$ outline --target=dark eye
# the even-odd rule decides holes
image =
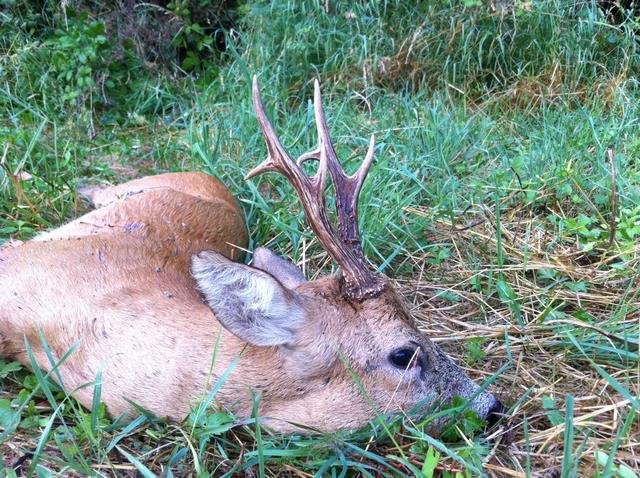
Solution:
[[[416,348],[405,347],[396,350],[390,353],[389,358],[390,363],[398,368],[405,369],[410,365],[412,359],[416,354]]]

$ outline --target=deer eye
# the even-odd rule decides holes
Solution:
[[[393,366],[398,368],[405,369],[410,365],[412,359],[416,354],[416,348],[404,347],[391,352],[389,356],[389,360]]]

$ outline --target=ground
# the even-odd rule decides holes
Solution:
[[[251,107],[250,84],[253,73],[260,77],[266,106],[285,145],[298,155],[314,146],[316,139],[309,102],[316,76],[322,81],[327,116],[338,151],[350,171],[362,159],[371,133],[377,137],[377,159],[361,198],[361,226],[367,258],[399,285],[421,327],[477,380],[490,386],[510,408],[506,418],[487,436],[469,415],[459,420],[457,434],[438,440],[425,436],[417,425],[400,417],[387,426],[324,437],[279,436],[234,422],[223,412],[209,413],[204,421],[175,425],[145,415],[131,423],[112,423],[99,405],[86,411],[37,374],[0,359],[0,444],[6,476],[223,476],[537,476],[634,476],[639,467],[640,307],[638,272],[640,225],[640,157],[637,19],[612,25],[595,4],[555,0],[505,3],[446,0],[417,6],[412,2],[276,2],[243,2],[232,31],[227,31],[226,51],[203,55],[201,65],[152,63],[124,50],[95,13],[23,6],[0,8],[0,240],[23,240],[78,216],[87,207],[77,195],[82,188],[165,171],[200,170],[220,176],[240,201],[250,226],[252,245],[268,245],[301,264],[309,278],[332,271],[332,264],[308,230],[289,186],[275,176],[246,182],[242,176],[264,158],[265,150]]]

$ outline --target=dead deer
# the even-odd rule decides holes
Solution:
[[[314,430],[327,431],[361,426],[381,412],[407,410],[462,396],[481,417],[493,423],[504,409],[498,400],[477,385],[417,328],[404,302],[388,278],[371,270],[363,254],[358,229],[358,196],[374,157],[374,137],[361,167],[353,176],[346,175],[336,155],[321,102],[319,83],[315,81],[314,106],[319,146],[294,161],[279,140],[266,114],[255,77],[252,102],[269,151],[267,159],[247,175],[247,179],[271,171],[284,175],[296,191],[307,220],[320,243],[339,267],[340,273],[308,282],[296,266],[263,247],[254,251],[252,267],[234,261],[247,243],[247,230],[242,211],[228,190],[216,178],[200,173],[176,173],[142,178],[92,194],[96,209],[58,229],[21,244],[0,248],[0,355],[30,365],[25,343],[29,342],[39,367],[50,371],[52,364],[40,336],[44,337],[56,361],[75,345],[76,349],[58,367],[62,385],[84,405],[91,407],[93,387],[82,387],[102,373],[102,398],[111,416],[132,415],[132,402],[168,420],[183,421],[192,407],[226,371],[230,371],[215,400],[241,417],[251,416],[253,394],[260,394],[260,414],[271,428],[287,432],[297,430],[296,423]],[[337,230],[330,221],[324,194],[328,175],[336,193]],[[309,177],[300,166],[311,159],[320,162],[316,174]]]

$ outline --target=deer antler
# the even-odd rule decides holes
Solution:
[[[266,160],[247,174],[246,179],[267,172],[277,172],[285,176],[296,191],[304,210],[309,224],[324,248],[341,268],[343,276],[343,294],[353,300],[360,301],[377,295],[385,288],[385,281],[380,275],[370,270],[367,262],[362,252],[358,228],[358,196],[374,157],[375,142],[372,134],[368,150],[362,165],[354,175],[348,176],[340,164],[331,141],[321,102],[320,87],[317,79],[314,84],[314,109],[319,141],[318,148],[302,155],[295,163],[279,140],[265,112],[259,89],[257,77],[253,77],[253,99],[255,112],[267,144],[268,156]],[[336,197],[336,208],[339,226],[339,237],[335,232],[329,220],[324,193],[327,170],[334,185]],[[304,173],[301,166],[307,160],[319,160],[319,166],[315,175],[309,176]]]

